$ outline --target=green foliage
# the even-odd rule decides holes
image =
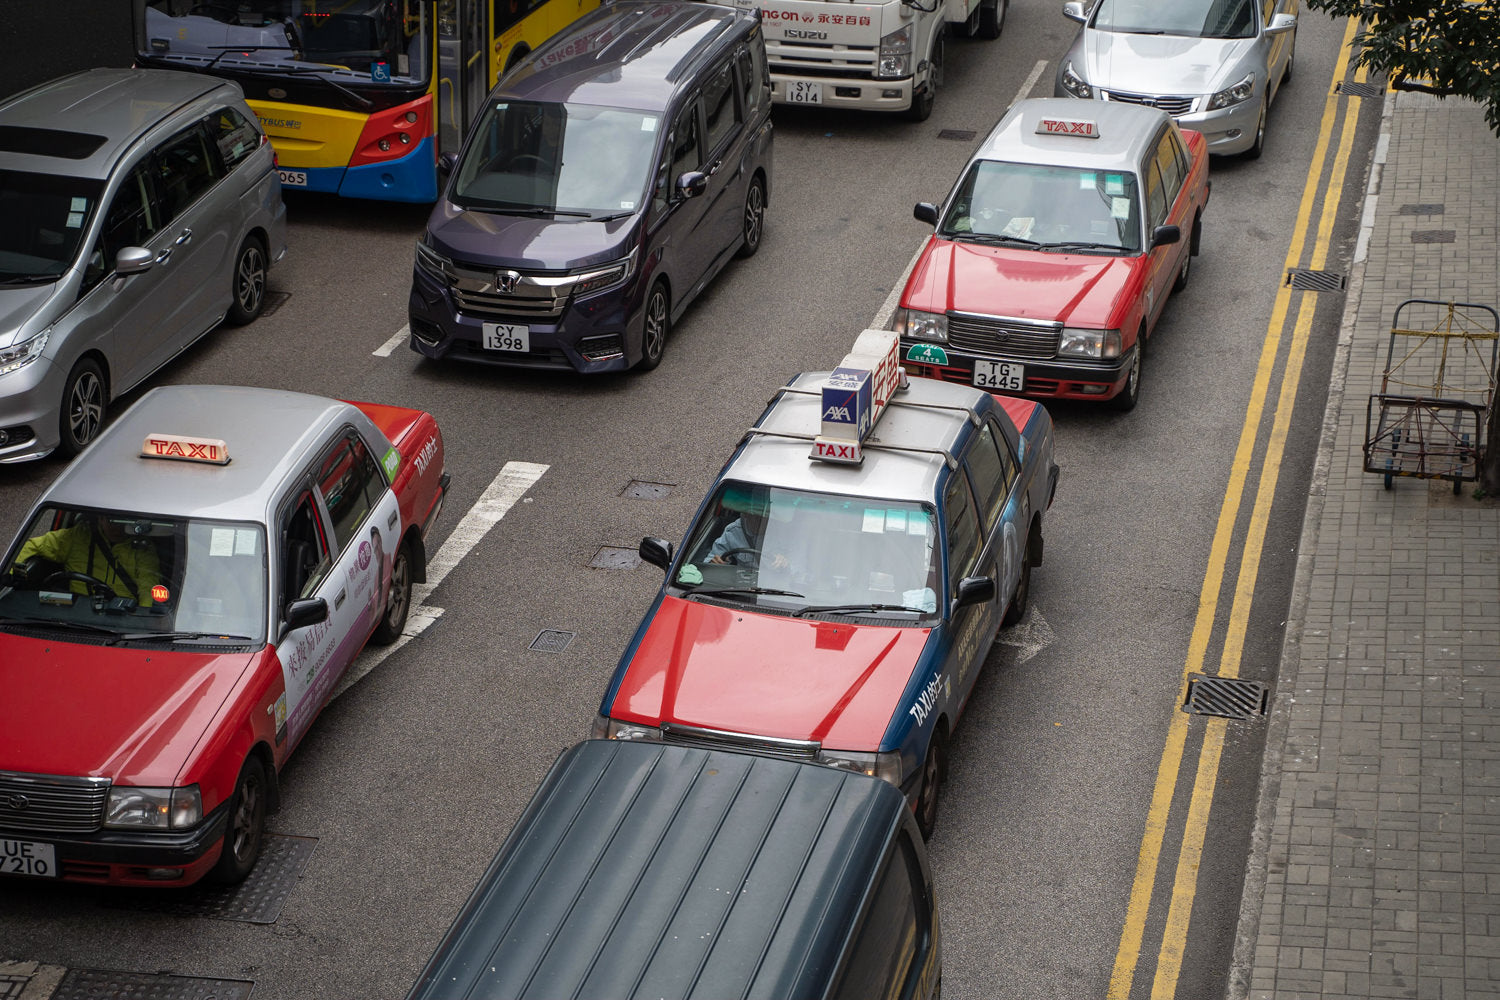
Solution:
[[[1387,75],[1396,89],[1469,97],[1485,106],[1487,124],[1500,135],[1500,0],[1307,0],[1308,7],[1339,16],[1365,18],[1356,40],[1359,63]]]

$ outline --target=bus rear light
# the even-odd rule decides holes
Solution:
[[[349,167],[387,162],[407,154],[410,146],[431,136],[433,132],[433,102],[429,95],[418,100],[374,113],[366,120],[357,144],[350,157]]]

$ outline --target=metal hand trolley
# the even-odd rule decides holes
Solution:
[[[1494,308],[1476,304],[1413,299],[1402,302],[1394,313],[1380,391],[1368,398],[1363,471],[1384,475],[1384,487],[1391,490],[1396,476],[1451,480],[1455,496],[1464,481],[1477,481],[1487,416],[1495,396],[1497,351],[1500,347],[1500,318]]]

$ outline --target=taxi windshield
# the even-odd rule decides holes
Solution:
[[[755,604],[792,613],[889,614],[900,624],[909,624],[936,613],[938,578],[933,511],[918,503],[815,493],[728,481],[717,490],[692,533],[673,583],[696,594]]]
[[[34,627],[95,637],[107,642],[200,642],[237,645],[263,642],[266,626],[266,549],[264,529],[257,524],[48,505],[41,508],[16,542],[0,576],[0,627]]]
[[[1209,38],[1255,38],[1255,8],[1250,0],[1116,0],[1099,0],[1093,25],[1096,29],[1123,33],[1168,35]]]
[[[1136,177],[1129,172],[980,160],[973,162],[955,190],[937,234],[952,240],[1089,252],[1140,252],[1141,226]]]

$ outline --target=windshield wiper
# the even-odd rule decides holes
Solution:
[[[747,594],[787,596],[794,597],[805,597],[803,594],[780,589],[757,587],[720,587],[705,589],[696,589],[689,591],[689,595],[698,595]]]
[[[1038,244],[1039,248],[1047,250],[1080,250],[1095,249],[1123,252],[1127,249],[1117,244],[1107,244],[1095,242],[1079,241],[1063,241]]]
[[[956,240],[963,240],[986,243],[996,243],[1025,246],[1034,248],[1043,245],[1035,241],[1010,235],[963,232],[943,234],[945,238]]]
[[[620,219],[627,218],[635,214],[633,211],[622,211],[598,216],[590,216],[592,221],[603,222],[615,221]]]
[[[503,207],[485,207],[473,206],[476,210],[494,214],[547,218],[565,216],[584,218],[592,218],[591,213],[538,207],[509,206]]]
[[[901,605],[871,603],[873,604],[860,604],[809,606],[799,609],[793,613],[793,617],[803,617],[811,614],[830,613],[877,613],[894,611],[921,614],[933,614],[925,609]]]
[[[248,46],[208,46],[208,48],[220,50],[218,54],[210,61],[205,69],[211,69],[227,54],[234,51],[245,52],[264,50],[268,49],[293,52],[298,51],[290,45],[252,45]]]
[[[11,274],[0,276],[0,285],[24,285],[57,282],[60,278],[61,274]]]
[[[0,618],[0,627],[19,625],[28,627],[49,628],[78,631],[115,638],[121,634],[115,629],[90,623],[59,619],[38,618],[34,617],[14,618]]]
[[[210,639],[233,643],[241,642],[246,643],[254,641],[252,637],[240,635],[189,631],[169,631],[165,632],[142,632],[117,634],[117,641],[167,641],[171,642]]]

